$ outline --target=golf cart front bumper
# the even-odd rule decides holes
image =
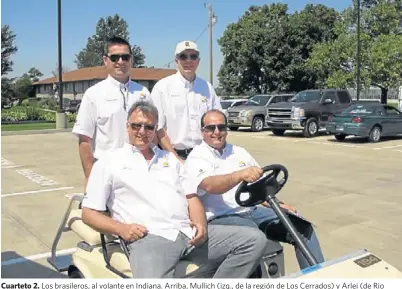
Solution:
[[[296,273],[284,277],[287,278],[339,278],[346,279],[350,278],[369,279],[376,278],[374,279],[402,278],[402,273],[390,264],[371,253],[366,250],[360,250],[347,255],[306,268]]]

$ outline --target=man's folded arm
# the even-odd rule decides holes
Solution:
[[[233,172],[233,173],[221,175],[209,176],[203,179],[199,185],[199,188],[211,194],[223,194],[230,190],[241,182],[242,180],[241,176],[239,172]]]
[[[117,235],[121,235],[121,231],[122,223],[121,223],[102,213],[96,210],[84,207],[82,211],[82,218],[83,222],[92,228],[99,232],[101,232],[105,234]]]
[[[203,206],[199,198],[196,194],[189,194],[186,196],[187,198],[189,210],[189,214],[190,220],[194,223],[200,224],[201,225],[205,227],[207,226],[207,223],[205,211]]]

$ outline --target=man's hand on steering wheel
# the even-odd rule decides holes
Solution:
[[[236,173],[238,176],[240,181],[244,181],[250,183],[252,183],[258,180],[263,174],[263,170],[260,168],[256,166],[252,166],[238,171]]]

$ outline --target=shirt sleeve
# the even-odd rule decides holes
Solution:
[[[211,84],[211,88],[212,104],[212,109],[217,109],[222,111],[221,101],[220,97],[217,96],[215,90],[212,86]]]
[[[93,138],[95,133],[96,125],[96,118],[97,112],[95,103],[91,100],[90,93],[92,92],[87,91],[84,95],[82,99],[81,103],[72,132],[75,135],[84,135],[88,137]]]
[[[184,177],[187,183],[186,184],[188,189],[194,192],[201,196],[207,193],[206,191],[198,187],[204,179],[214,175],[214,166],[207,160],[203,158],[199,158],[195,156],[190,154],[185,163],[184,168]]]
[[[99,211],[105,211],[107,202],[112,190],[112,176],[106,165],[101,160],[94,163],[88,181],[86,189],[86,194],[82,203],[82,206]]]
[[[153,104],[152,97],[151,99],[151,94],[147,87],[144,86],[143,89],[143,93],[146,101],[147,100],[149,102]]]
[[[163,102],[162,97],[163,99],[163,93],[160,89],[159,86],[155,85],[151,93],[151,100],[158,110],[158,130],[163,128],[166,124],[166,120],[163,106]]]

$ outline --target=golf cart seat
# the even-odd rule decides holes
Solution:
[[[80,270],[85,277],[87,277],[84,271],[86,266],[83,262],[88,259],[88,254],[91,254],[90,261],[94,264],[103,264],[115,274],[119,275],[122,273],[121,277],[133,278],[128,258],[122,247],[122,245],[117,237],[110,235],[104,235],[105,244],[107,249],[105,254],[102,242],[101,234],[87,225],[82,220],[82,209],[76,209],[71,211],[66,225],[82,240],[78,245],[77,251],[73,256],[73,262]],[[185,260],[179,262],[176,268],[176,276],[184,276],[198,269],[198,265]],[[85,258],[82,254],[86,255]],[[107,262],[110,264],[105,264]]]

